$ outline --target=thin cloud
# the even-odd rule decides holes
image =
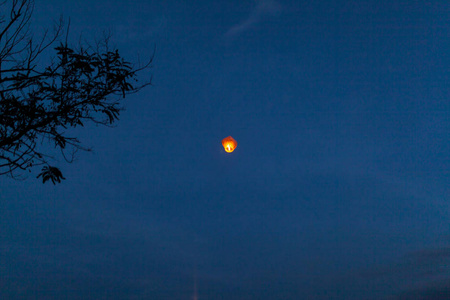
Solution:
[[[232,38],[237,36],[250,29],[263,20],[269,16],[276,16],[280,14],[282,8],[280,4],[273,0],[258,0],[256,6],[251,10],[249,17],[242,22],[231,27],[225,34],[225,38]]]
[[[426,299],[433,300],[446,300],[450,299],[450,280],[444,281],[439,281],[425,286],[415,287],[401,293],[388,299],[397,300],[415,300],[419,299],[428,300]]]
[[[361,273],[366,280],[375,283],[378,287],[383,286],[388,293],[384,299],[394,300],[407,299],[449,299],[450,291],[450,271],[449,267],[450,259],[450,245],[444,247],[427,249],[411,252],[398,261],[388,265],[381,266],[370,271]]]

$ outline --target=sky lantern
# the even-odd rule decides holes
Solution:
[[[230,135],[222,140],[222,144],[226,152],[230,153],[234,151],[237,146],[237,143],[235,139],[233,139]]]

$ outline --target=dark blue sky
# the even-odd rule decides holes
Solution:
[[[450,141],[450,3],[446,1],[296,1],[290,0],[216,1],[102,1],[36,0],[33,27],[37,35],[61,15],[71,20],[71,39],[76,42],[80,34],[91,42],[105,30],[112,30],[113,42],[130,61],[150,57],[156,44],[152,86],[125,100],[126,110],[116,128],[89,127],[77,132],[84,145],[93,147],[93,153],[80,153],[73,164],[58,163],[67,179],[60,185],[41,184],[32,173],[25,182],[0,177],[0,299],[193,299],[195,280],[199,299],[409,299],[418,294],[426,299],[448,299],[450,292]],[[236,151],[227,155],[220,141],[230,134],[239,142]]]

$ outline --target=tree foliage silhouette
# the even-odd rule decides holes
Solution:
[[[0,175],[9,175],[15,178],[20,178],[25,170],[29,171],[36,166],[43,166],[38,176],[44,181],[60,182],[64,178],[59,168],[49,164],[55,158],[42,146],[49,143],[59,150],[66,161],[71,162],[77,150],[87,150],[76,137],[69,136],[66,132],[70,129],[90,123],[105,125],[113,124],[117,120],[122,108],[120,101],[128,94],[133,93],[150,84],[150,80],[141,84],[137,84],[137,73],[150,67],[151,58],[147,64],[136,67],[121,57],[118,50],[109,48],[109,37],[105,37],[93,47],[88,45],[78,45],[76,49],[67,44],[67,33],[63,33],[62,21],[55,25],[54,33],[45,32],[42,38],[36,41],[29,29],[34,4],[32,0],[15,0],[0,3],[0,11],[10,11],[0,17]],[[48,66],[41,67],[39,58],[52,49],[56,51]]]

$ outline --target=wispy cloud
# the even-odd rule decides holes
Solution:
[[[258,0],[255,6],[252,10],[247,18],[243,21],[231,27],[225,34],[225,38],[232,38],[239,35],[253,27],[257,24],[262,21],[267,17],[280,15],[282,7],[279,3],[273,0]]]
[[[397,300],[413,300],[422,299],[427,300],[425,299],[434,300],[446,300],[450,299],[450,280],[434,282],[431,284],[425,286],[415,287],[410,289],[388,299]]]
[[[410,253],[392,264],[381,266],[370,271],[360,274],[367,280],[376,284],[380,290],[384,290],[389,294],[384,299],[449,299],[450,291],[450,270],[449,266],[450,260],[450,246],[418,250]]]

